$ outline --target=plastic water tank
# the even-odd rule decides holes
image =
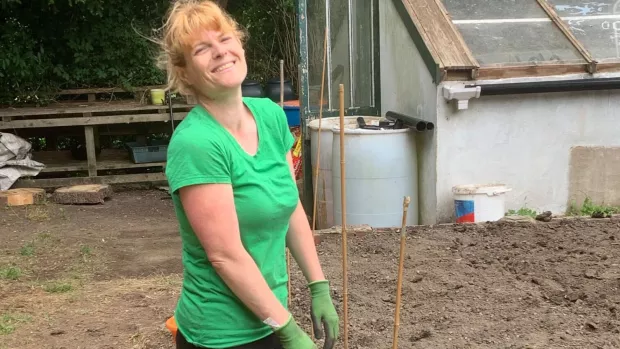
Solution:
[[[381,130],[359,129],[355,117],[345,120],[344,131],[346,206],[346,225],[368,224],[373,227],[400,227],[402,223],[402,206],[404,196],[410,196],[411,200],[407,216],[407,225],[418,225],[418,187],[417,152],[414,131],[407,129],[387,129]],[[342,225],[340,150],[340,133],[339,118],[335,118],[335,125],[332,129],[332,171],[334,218],[335,225]],[[366,124],[378,125],[378,117],[364,117]]]
[[[316,229],[326,229],[334,226],[334,213],[333,198],[332,175],[332,145],[333,137],[332,128],[340,123],[338,116],[321,119],[321,130],[319,130],[319,120],[315,119],[308,123],[308,127],[310,136],[311,150],[312,182],[314,191],[317,179],[319,184],[316,191],[317,199]],[[315,178],[317,163],[317,157],[320,162],[318,178]],[[357,116],[353,117],[345,117],[346,122],[355,122]],[[308,215],[312,216],[313,212],[307,212]],[[320,155],[317,155],[320,149]]]

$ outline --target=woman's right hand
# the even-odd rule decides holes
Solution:
[[[317,345],[313,342],[309,336],[301,329],[291,315],[287,322],[281,327],[274,331],[277,337],[278,336],[283,349],[318,349]]]

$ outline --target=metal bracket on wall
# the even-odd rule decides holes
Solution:
[[[469,99],[474,98],[479,98],[481,93],[481,86],[470,86],[466,87],[465,85],[451,85],[449,86],[443,86],[443,97],[449,101],[453,100],[457,100],[457,106],[458,110],[468,109]]]

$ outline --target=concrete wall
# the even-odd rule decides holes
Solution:
[[[379,10],[380,34],[381,93],[382,115],[391,110],[436,123],[437,115],[437,91],[431,76],[396,10],[392,1],[380,1]],[[419,180],[418,184],[419,192],[419,224],[431,224],[435,222],[437,210],[436,181],[436,162],[437,140],[433,132],[416,134],[416,144],[419,154],[417,159]]]
[[[583,156],[583,152],[577,152],[571,161],[572,148],[577,146],[620,147],[620,126],[618,117],[620,112],[620,91],[587,91],[583,92],[489,96],[469,100],[469,109],[458,111],[441,97],[441,89],[438,89],[437,148],[437,218],[439,222],[450,221],[454,218],[451,187],[460,184],[496,182],[504,183],[514,190],[506,196],[507,209],[517,209],[525,206],[538,210],[550,210],[555,213],[564,213],[571,199],[582,200],[568,193],[580,193],[589,191],[596,183],[582,180],[583,175],[573,168],[584,168],[598,162],[602,168],[588,169],[595,173],[607,173],[608,190],[620,191],[620,160],[617,149],[611,152],[600,147],[599,155],[608,157],[612,163],[605,161],[588,162]]]

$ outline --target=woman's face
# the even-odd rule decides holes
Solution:
[[[246,76],[247,72],[247,67],[244,54],[245,53],[241,43],[234,33],[226,34],[216,31],[208,31],[206,30],[199,33],[199,34],[185,53],[187,65],[185,70],[185,77],[189,83],[198,93],[206,95],[213,98],[227,93],[240,87]]]

